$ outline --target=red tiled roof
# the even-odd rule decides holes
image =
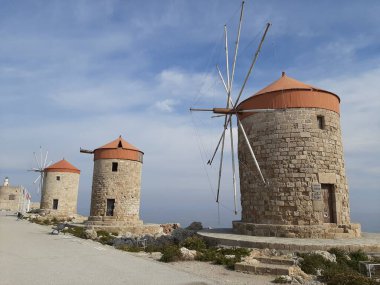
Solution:
[[[96,149],[94,150],[103,149],[116,149],[120,148],[130,150],[141,151],[126,141],[120,136],[115,140],[110,142],[103,146]]]
[[[137,161],[142,162],[144,153],[126,141],[120,136],[117,139],[101,147],[94,150],[94,160],[103,159],[120,159]]]
[[[295,79],[288,77],[283,71],[282,77],[256,93],[252,96],[243,101],[238,105],[237,109],[243,110],[256,109],[276,109],[299,108],[320,108],[333,111],[339,114],[340,110],[340,99],[336,94],[301,82]],[[245,113],[239,116],[242,119],[255,113]]]
[[[306,84],[288,76],[283,72],[281,77],[277,80],[272,83],[254,94],[254,96],[263,94],[277,91],[290,90],[298,90],[296,89],[305,90],[310,90],[326,92],[331,93],[322,89]],[[332,94],[336,96],[336,95],[332,93]]]
[[[64,159],[62,159],[62,160],[55,163],[44,169],[45,172],[67,172],[80,173],[80,170]]]

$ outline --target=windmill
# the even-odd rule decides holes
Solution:
[[[37,167],[27,170],[39,173],[37,178],[34,180],[33,184],[36,184],[38,181],[37,193],[40,193],[42,190],[44,178],[44,172],[45,168],[49,166],[52,162],[51,160],[48,164],[47,162],[48,152],[47,150],[45,155],[43,155],[43,151],[41,146],[40,149],[39,158],[36,153],[37,152],[33,152],[33,153]]]
[[[222,82],[227,95],[226,108],[214,108],[208,109],[190,108],[190,111],[199,111],[212,112],[217,115],[212,117],[224,117],[223,130],[216,147],[211,158],[207,164],[211,165],[220,147],[220,160],[218,177],[218,181],[216,202],[219,203],[220,188],[223,164],[223,160],[225,141],[225,136],[228,128],[230,132],[231,160],[232,158],[232,177],[234,197],[234,211],[237,215],[236,196],[236,181],[235,158],[235,154],[232,127],[233,115],[236,119],[238,128],[239,128],[249,149],[252,159],[257,170],[264,185],[267,185],[258,163],[243,126],[238,116],[244,113],[272,112],[274,109],[248,109],[246,110],[238,108],[239,101],[256,62],[268,31],[271,24],[267,22],[259,44],[253,57],[248,71],[238,93],[235,102],[232,98],[232,89],[234,80],[240,37],[243,16],[244,8],[244,2],[243,0],[241,7],[240,17],[238,26],[237,39],[235,43],[235,47],[232,67],[231,72],[229,64],[228,44],[227,25],[224,26],[225,57],[226,61],[226,77],[223,77],[220,67],[216,66],[219,76]]]

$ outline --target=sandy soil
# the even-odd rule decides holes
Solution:
[[[275,276],[262,275],[258,275],[250,274],[229,270],[224,267],[220,265],[216,265],[205,262],[195,261],[183,261],[179,262],[167,263],[167,266],[174,268],[178,270],[199,276],[208,279],[213,283],[218,284],[237,284],[242,285],[246,284],[265,285],[273,285],[272,281],[275,279]],[[135,253],[132,255],[143,257],[141,258],[156,259],[156,257],[145,253]]]

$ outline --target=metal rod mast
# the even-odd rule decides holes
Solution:
[[[232,106],[236,107],[239,101],[246,84],[250,76],[252,70],[255,64],[261,49],[262,45],[264,41],[269,28],[271,24],[269,23],[267,23],[264,33],[262,37],[259,45],[257,49],[254,57],[251,64],[248,72],[246,76],[243,84],[234,105]]]
[[[248,138],[240,120],[237,117],[238,125],[243,134],[245,140],[250,151],[251,155],[253,159],[257,169],[264,184],[266,184],[266,182],[264,178],[260,168],[253,151],[248,139]]]
[[[230,120],[230,132],[231,148],[232,166],[233,175],[232,179],[233,179],[234,200],[234,210],[235,216],[237,213],[237,204],[236,197],[237,193],[236,184],[236,179],[235,164],[234,147],[233,139],[232,124],[232,120]]]
[[[35,160],[39,169],[41,169],[41,166],[37,158],[37,156],[35,152],[33,152]]]
[[[229,93],[230,87],[229,65],[228,48],[228,39],[227,28],[225,24],[224,26],[225,46],[226,65],[227,85],[225,83],[221,74],[220,70],[217,65],[217,67],[223,83],[227,91],[228,95],[226,106],[227,109],[229,107],[230,91]],[[225,140],[225,135],[227,127],[227,115],[225,115],[224,125],[224,129],[222,141],[221,152],[219,168],[218,184],[217,189],[217,197],[216,202],[219,202],[220,187],[223,163],[224,150]]]
[[[219,202],[219,198],[220,188],[221,178],[223,162],[224,149],[225,139],[225,133],[226,129],[225,128],[223,135],[222,141],[221,154],[219,169],[218,183],[217,192],[217,197],[216,202]]]
[[[224,86],[227,93],[228,95],[228,88],[223,77],[221,72],[217,64],[216,67],[218,71],[219,76]]]
[[[228,47],[228,41],[227,28],[225,24],[224,28],[225,34],[225,47],[226,63],[226,69],[227,81],[227,85],[229,91],[230,89],[230,83],[229,68],[229,64]]]
[[[44,162],[43,166],[45,169],[47,160],[48,152],[48,151],[46,151],[45,159]]]
[[[230,89],[229,87],[230,93],[231,93],[234,77],[236,64],[238,49],[238,45],[239,47],[241,29],[243,15],[244,7],[244,2],[243,0],[242,4],[240,16],[239,23],[237,38],[235,48],[234,56],[233,65],[230,82]]]

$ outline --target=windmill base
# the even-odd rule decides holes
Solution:
[[[90,216],[87,222],[85,222],[85,226],[92,229],[99,230],[103,230],[112,233],[116,232],[120,234],[125,234],[130,233],[134,235],[143,235],[147,234],[152,235],[163,233],[163,228],[158,224],[143,224],[143,220],[135,219],[117,220],[112,217],[100,217]]]
[[[311,238],[324,239],[347,238],[356,238],[361,236],[361,228],[360,224],[356,224],[340,225],[332,223],[328,223],[319,225],[286,225],[264,224],[247,223],[240,221],[233,221],[233,232],[242,235],[275,237],[296,238]]]

